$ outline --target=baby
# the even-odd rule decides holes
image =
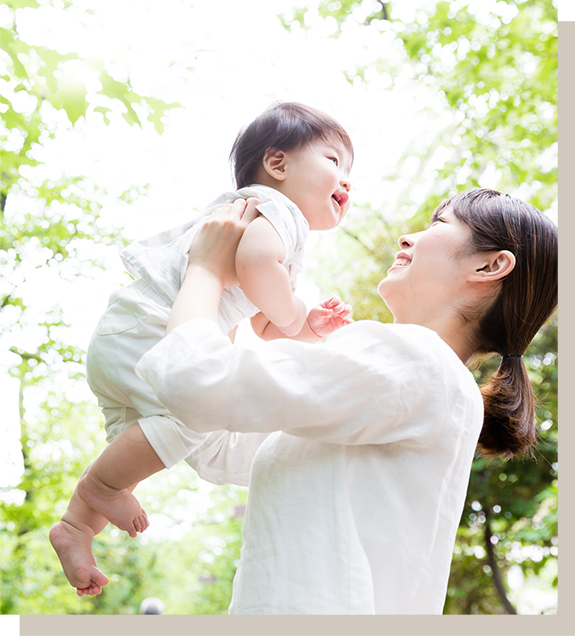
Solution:
[[[301,269],[303,246],[310,230],[327,230],[338,225],[349,209],[349,174],[353,159],[353,148],[347,132],[332,118],[310,107],[290,102],[272,105],[239,134],[230,153],[238,190],[221,195],[190,223],[129,246],[121,255],[129,271],[137,278],[132,284],[113,293],[93,336],[87,354],[87,379],[104,413],[108,442],[112,442],[82,475],[61,521],[50,530],[50,539],[69,581],[80,596],[99,594],[109,580],[97,567],[91,548],[93,538],[110,521],[133,537],[148,527],[147,515],[131,493],[139,481],[190,456],[201,438],[173,416],[157,399],[148,385],[133,370],[142,355],[163,338],[173,304],[185,276],[190,245],[210,212],[241,197],[257,205],[259,216],[246,228],[236,254],[236,273],[240,286],[224,290],[219,309],[219,327],[233,340],[238,323],[248,316],[256,334],[265,340],[284,337],[314,342],[352,322],[350,307],[334,296],[308,312],[303,301],[294,295],[296,276]]]

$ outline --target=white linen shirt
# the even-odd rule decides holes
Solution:
[[[148,284],[169,306],[173,305],[183,282],[188,262],[188,253],[193,241],[209,214],[226,203],[231,203],[239,198],[257,197],[261,202],[256,209],[268,219],[278,233],[285,247],[286,254],[282,264],[287,270],[292,289],[296,290],[296,279],[302,268],[305,242],[309,234],[309,224],[297,206],[283,194],[272,188],[259,184],[254,184],[235,191],[226,192],[213,201],[196,217],[187,223],[133,243],[123,250],[120,255],[129,273],[136,278],[143,278]],[[221,331],[227,334],[244,318],[254,316],[259,310],[245,295],[240,286],[224,290],[219,307],[219,323]]]
[[[213,432],[215,452],[208,442],[192,456],[201,477],[214,470],[220,477],[246,475],[251,470],[241,558],[234,582],[230,614],[442,614],[455,537],[465,500],[471,465],[483,418],[482,397],[473,376],[447,344],[434,332],[418,325],[390,325],[364,320],[343,328],[316,346],[286,339],[267,342],[255,349],[232,344],[209,319],[195,319],[179,326],[141,358],[136,370],[173,414],[199,433]],[[225,433],[217,429],[227,429],[235,442],[225,447]]]

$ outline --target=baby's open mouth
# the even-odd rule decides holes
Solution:
[[[332,197],[340,207],[341,208],[343,208],[349,199],[349,196],[345,193],[333,193]]]

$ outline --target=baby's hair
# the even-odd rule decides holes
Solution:
[[[498,353],[502,356],[499,368],[481,389],[484,401],[484,422],[478,445],[482,455],[489,457],[509,457],[526,452],[537,440],[533,391],[522,356],[531,341],[556,308],[558,296],[558,233],[556,225],[536,208],[514,197],[490,189],[478,189],[458,194],[443,202],[435,211],[432,220],[447,207],[472,230],[469,248],[472,253],[505,250],[512,252],[517,260],[514,269],[502,280],[498,295],[479,320],[476,337],[478,354]]]
[[[230,155],[230,159],[237,189],[256,183],[256,176],[268,148],[289,152],[298,149],[317,140],[329,140],[334,137],[339,138],[353,158],[353,148],[351,140],[344,128],[330,116],[318,110],[296,102],[279,102],[273,104],[239,133],[233,145]]]

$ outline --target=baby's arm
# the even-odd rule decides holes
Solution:
[[[278,233],[265,217],[260,216],[247,227],[239,244],[236,256],[236,273],[241,287],[245,294],[262,312],[263,318],[258,321],[251,321],[257,335],[262,336],[270,321],[278,328],[284,336],[294,336],[300,333],[306,321],[307,311],[304,302],[293,294],[288,273],[282,264],[285,257],[285,246]]]
[[[322,339],[341,328],[354,322],[350,316],[352,309],[350,305],[346,304],[337,296],[333,296],[311,309],[301,330],[296,336],[291,337],[291,339],[306,342],[315,342]],[[270,340],[285,337],[277,327],[270,322],[264,314],[260,312],[251,318],[252,328],[263,340]]]

